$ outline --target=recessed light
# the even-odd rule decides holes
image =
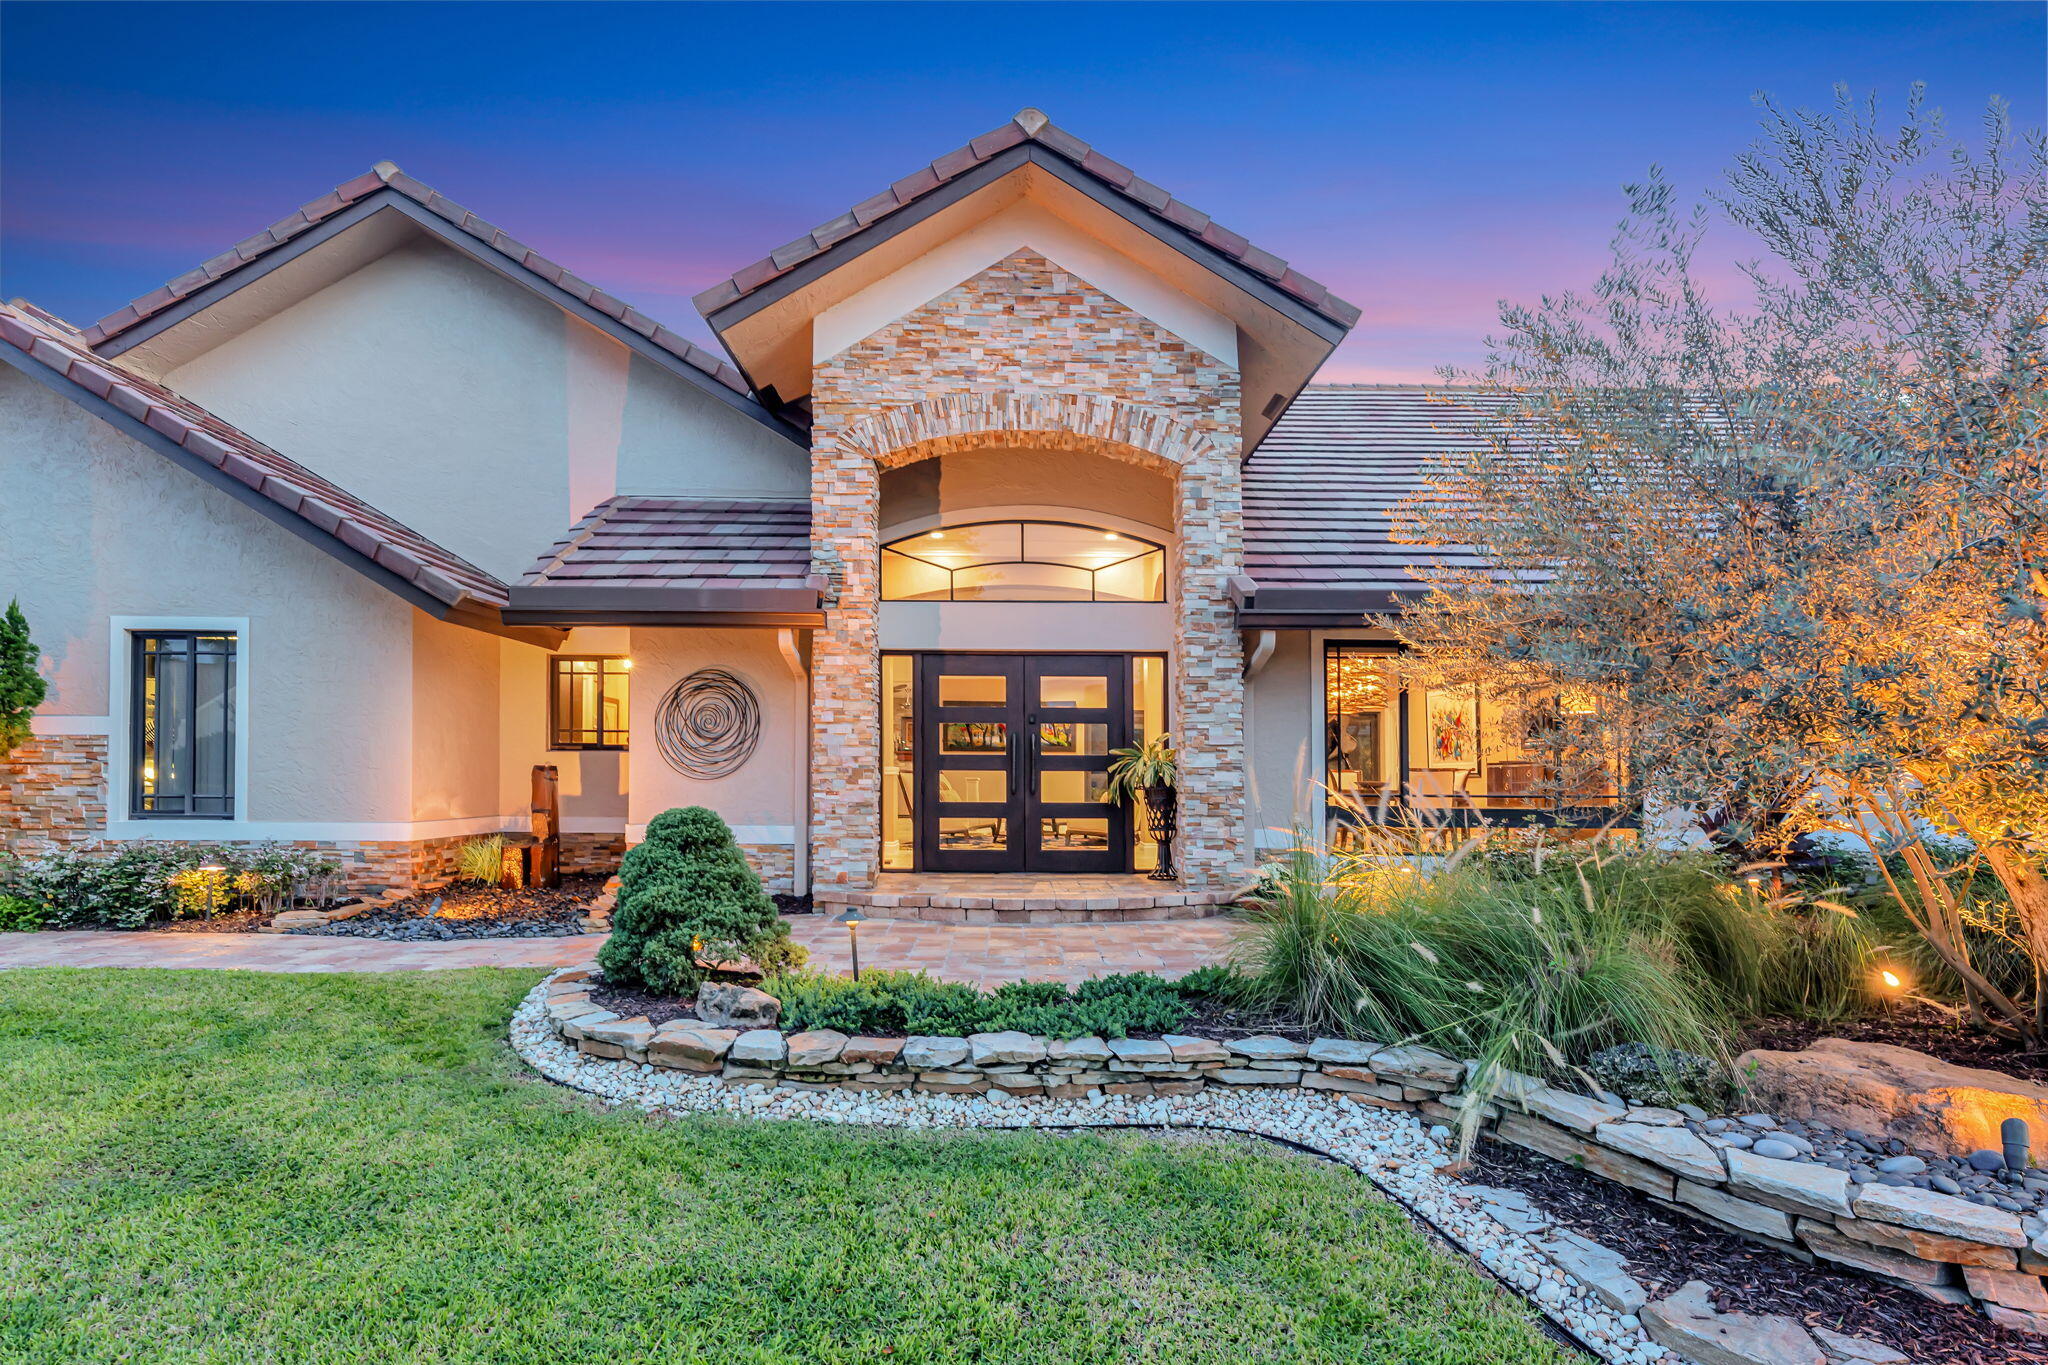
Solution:
[[[944,531],[935,530],[929,533],[929,538],[937,540],[944,538]]]
[[[1115,541],[1119,539],[1118,533],[1108,532],[1104,536],[1105,541]]]

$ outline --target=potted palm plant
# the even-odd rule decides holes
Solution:
[[[1177,766],[1171,736],[1163,733],[1135,746],[1110,751],[1112,760],[1107,770],[1107,794],[1110,800],[1126,802],[1142,798],[1150,835],[1158,848],[1157,864],[1149,876],[1156,880],[1175,880],[1176,874],[1172,864],[1172,845],[1175,832]]]

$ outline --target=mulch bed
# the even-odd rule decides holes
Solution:
[[[1796,1020],[1768,1020],[1745,1031],[1737,1049],[1802,1050],[1819,1037],[1832,1037],[1911,1048],[1957,1065],[1996,1070],[2026,1080],[2048,1083],[2048,1053],[2022,1051],[2011,1042],[1982,1033],[1934,1008],[1923,1005],[1910,1005],[1859,1020],[1818,1023]]]
[[[504,888],[462,883],[439,892],[415,896],[351,918],[312,928],[285,931],[310,936],[363,937],[394,941],[432,941],[485,938],[531,938],[579,934],[590,903],[601,891],[606,878],[596,875],[564,875],[558,888]]]
[[[258,933],[269,924],[272,917],[268,912],[252,909],[215,914],[212,918],[191,918],[149,923],[143,927],[151,931],[174,933]]]
[[[2041,1338],[1997,1327],[1975,1309],[1931,1302],[1906,1289],[1818,1263],[1813,1265],[1663,1210],[1645,1196],[1558,1161],[1500,1142],[1484,1141],[1475,1149],[1470,1169],[1461,1176],[1466,1182],[1520,1190],[1529,1196],[1557,1222],[1620,1253],[1653,1299],[1664,1297],[1695,1278],[1712,1286],[1717,1309],[1755,1314],[1784,1314],[1800,1321],[1890,1345],[1929,1365],[2041,1365],[2044,1356]]]

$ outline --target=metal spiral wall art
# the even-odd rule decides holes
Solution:
[[[678,682],[665,696],[657,711],[655,730],[659,748],[666,762],[678,772],[697,779],[712,779],[730,775],[746,763],[758,744],[760,732],[760,708],[754,692],[744,681],[723,669],[699,669]]]

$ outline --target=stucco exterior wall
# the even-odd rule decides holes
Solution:
[[[166,374],[174,388],[501,578],[516,580],[564,529],[620,485],[636,492],[802,494],[806,472],[803,451],[555,307],[440,244],[422,239],[405,244]]]
[[[692,630],[635,628],[631,633],[634,664],[630,700],[630,727],[635,747],[628,824],[629,837],[637,841],[653,816],[673,807],[700,805],[715,811],[732,826],[740,843],[753,851],[761,848],[790,849],[800,837],[806,803],[804,772],[806,685],[791,674],[772,630]],[[722,668],[742,679],[757,696],[761,719],[759,742],[752,756],[735,773],[710,781],[688,777],[665,763],[656,744],[656,712],[672,687],[691,673],[706,667]],[[772,890],[790,890],[786,879]],[[756,867],[764,867],[764,859],[755,853]]]
[[[517,814],[524,829],[531,800],[532,768],[549,763],[557,768],[559,801],[564,832],[580,835],[623,835],[628,819],[628,792],[634,757],[632,751],[551,749],[549,696],[550,660],[556,656],[632,656],[630,631],[623,627],[586,627],[571,631],[566,642],[555,652],[509,640],[499,641],[499,799],[502,810]],[[628,699],[642,684],[637,676],[628,681]]]
[[[500,654],[497,637],[414,613],[412,685],[412,817],[421,821],[507,816],[523,813],[531,802],[506,805],[500,797]]]
[[[125,650],[117,660],[109,623],[115,618],[242,620],[239,662],[247,677],[248,710],[239,717],[238,738],[251,757],[237,825],[247,821],[404,821],[411,818],[412,655],[414,607],[12,369],[0,372],[0,562],[0,595],[19,597],[41,651],[51,691],[37,718],[38,732],[108,733],[124,753],[128,703],[116,680],[126,672]],[[117,780],[115,819],[120,820],[124,782]]]
[[[1319,827],[1323,749],[1315,734],[1314,700],[1321,673],[1320,652],[1313,648],[1309,631],[1275,631],[1275,652],[1247,685],[1246,736],[1254,843],[1267,849],[1286,846],[1296,825],[1312,821],[1310,828]]]

